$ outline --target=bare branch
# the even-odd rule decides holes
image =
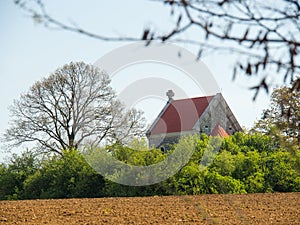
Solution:
[[[236,74],[244,74],[248,76],[260,75],[262,78],[258,85],[264,84],[264,79],[266,70],[269,74],[277,74],[283,78],[283,83],[288,77],[292,82],[294,77],[300,74],[300,18],[299,1],[295,0],[267,0],[263,1],[257,0],[171,0],[147,0],[150,1],[160,3],[167,7],[170,7],[171,17],[175,17],[174,25],[167,31],[159,33],[160,32],[148,28],[141,30],[141,37],[119,37],[97,34],[73,24],[69,24],[52,17],[47,11],[45,6],[42,0],[20,0],[14,2],[38,22],[47,27],[73,32],[103,41],[145,41],[145,45],[149,45],[154,40],[158,40],[164,42],[177,42],[198,45],[199,51],[198,58],[205,56],[205,55],[225,50],[237,59],[236,64],[233,68]],[[195,32],[195,29],[198,32],[193,39],[182,38],[182,35],[191,31]]]
[[[56,153],[68,148],[81,148],[86,144],[92,143],[99,144],[105,139],[112,141],[127,138],[127,136],[137,133],[144,127],[143,121],[140,115],[137,120],[132,121],[132,117],[128,116],[123,107],[116,98],[116,96],[110,85],[110,80],[107,74],[92,66],[80,62],[78,63],[71,63],[58,69],[47,78],[35,83],[26,94],[22,95],[20,99],[14,102],[14,104],[11,108],[11,115],[13,119],[10,126],[6,131],[4,139],[12,147],[28,142],[33,142],[39,145],[41,152],[50,151]]]

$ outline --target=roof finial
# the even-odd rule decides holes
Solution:
[[[172,100],[175,94],[173,91],[174,90],[168,90],[166,93],[167,97],[168,95],[169,100]]]

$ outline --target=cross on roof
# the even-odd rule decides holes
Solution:
[[[175,93],[174,94],[173,90],[169,90],[166,92],[166,94],[170,100],[171,99],[174,97]]]

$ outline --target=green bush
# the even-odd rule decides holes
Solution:
[[[64,150],[62,157],[53,157],[43,163],[42,168],[32,175],[28,177],[24,183],[24,188],[25,198],[53,198],[88,197],[98,197],[103,196],[104,179],[91,168],[86,162],[81,154],[79,154],[77,150]]]
[[[145,140],[135,140],[128,146],[117,144],[100,148],[91,148],[81,153],[77,150],[65,150],[62,155],[54,155],[41,159],[28,150],[20,155],[13,155],[10,161],[6,164],[0,164],[0,199],[7,199],[11,200],[20,199],[51,198],[95,197],[114,196],[142,196],[180,194],[239,193],[274,192],[285,192],[300,191],[300,157],[299,146],[293,146],[294,151],[290,151],[290,146],[274,144],[270,137],[259,134],[236,133],[228,138],[223,139],[210,137],[204,134],[184,137],[165,154],[157,149],[148,149]],[[131,179],[152,179],[165,172],[163,169],[146,177],[137,169],[134,173],[118,168],[117,164],[110,164],[113,158],[123,162],[129,165],[146,166],[158,163],[166,159],[170,165],[176,164],[183,166],[175,175],[160,183],[146,186],[134,187],[115,183],[105,178],[93,169],[105,167],[107,172],[111,178],[126,179],[132,175]],[[182,159],[187,156],[191,156],[185,166]],[[169,157],[177,151],[176,156],[172,161]],[[104,157],[108,153],[112,157]]]

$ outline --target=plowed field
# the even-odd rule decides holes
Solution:
[[[177,196],[158,197],[112,198],[84,199],[35,200],[15,201],[0,201],[0,224],[182,224],[186,225],[191,224],[263,224],[300,224],[300,193],[277,193],[273,194],[222,195]]]

